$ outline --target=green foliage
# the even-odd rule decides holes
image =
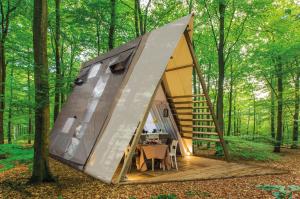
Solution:
[[[275,160],[279,159],[280,155],[273,153],[273,147],[271,143],[269,142],[262,142],[260,139],[259,141],[251,140],[250,139],[244,136],[243,137],[229,136],[230,137],[225,137],[225,139],[228,143],[231,158],[235,159],[254,160],[266,161],[269,160]]]
[[[161,194],[157,196],[151,196],[151,199],[176,199],[177,198],[175,194]]]
[[[272,195],[277,199],[287,199],[285,198],[292,199],[293,197],[293,192],[297,192],[300,191],[300,186],[292,185],[287,186],[275,185],[258,185],[257,188],[261,190],[272,192]]]
[[[13,168],[15,165],[22,164],[27,164],[25,165],[31,164],[33,156],[33,148],[31,147],[25,147],[13,144],[3,144],[5,145],[0,145],[0,154],[5,154],[6,156],[6,158],[4,159],[0,159],[0,163],[1,167],[0,168],[0,172]]]

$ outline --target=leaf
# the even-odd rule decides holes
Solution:
[[[300,186],[294,185],[289,185],[288,188],[291,192],[300,191]]]
[[[274,191],[281,190],[279,191],[285,190],[285,187],[284,186],[276,185],[261,185],[257,186],[257,188],[262,190],[269,191]]]

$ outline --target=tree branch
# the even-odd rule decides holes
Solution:
[[[248,17],[248,14],[244,19],[241,24],[241,30],[238,35],[235,41],[228,49],[227,54],[225,59],[225,63],[226,63],[229,57],[229,56],[231,53],[233,49],[236,45],[240,39],[240,38],[242,35],[244,31],[245,23]]]
[[[233,22],[234,16],[236,9],[235,4],[235,0],[233,0],[232,5],[232,10],[233,8],[232,14],[228,28],[226,33],[225,38],[224,45],[226,45],[227,40],[231,30]]]
[[[148,10],[151,3],[151,0],[149,0],[146,7],[144,17],[144,28],[143,32],[146,33],[147,18],[148,16]]]
[[[135,9],[123,1],[121,0],[120,0],[120,4],[121,3],[127,7],[132,10],[133,10]]]
[[[212,22],[212,18],[208,9],[207,3],[206,0],[204,0],[204,4],[209,18],[210,24],[211,29],[215,43],[217,51],[219,49],[218,45],[217,38],[214,27]]]

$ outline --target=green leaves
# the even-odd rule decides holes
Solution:
[[[276,199],[284,199],[289,198],[287,199],[292,199],[293,192],[300,191],[300,186],[292,185],[287,186],[275,185],[258,185],[257,188],[263,190],[267,191],[272,192],[272,195],[275,196]]]

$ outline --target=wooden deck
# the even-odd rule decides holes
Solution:
[[[168,171],[164,171],[157,169],[154,171],[149,170],[145,172],[136,171],[133,167],[130,173],[127,174],[127,180],[120,183],[123,184],[128,184],[151,183],[167,182],[178,181],[205,180],[212,179],[220,179],[237,177],[250,176],[264,175],[277,174],[283,174],[288,172],[271,168],[270,168],[253,165],[233,163],[229,163],[224,161],[205,158],[193,156],[187,156],[185,157],[179,158],[178,162],[179,170],[173,169]]]

